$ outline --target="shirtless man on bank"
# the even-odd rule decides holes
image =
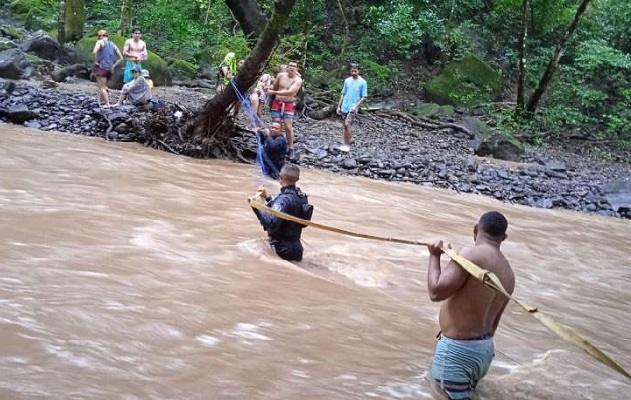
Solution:
[[[452,400],[467,400],[471,398],[478,382],[487,372],[494,355],[494,346],[493,337],[509,299],[488,287],[470,275],[453,260],[441,269],[440,260],[443,244],[441,240],[427,247],[430,254],[428,270],[428,290],[431,301],[442,301],[439,317],[440,331],[431,370],[432,387]],[[481,216],[473,231],[474,246],[463,249],[460,254],[477,265],[497,275],[507,292],[512,294],[515,286],[515,277],[509,263],[500,250],[500,245],[506,238],[507,220],[500,212],[492,211]]]
[[[135,28],[133,31],[132,38],[126,40],[123,47],[123,55],[126,61],[124,77],[124,83],[128,83],[134,79],[131,72],[134,67],[138,66],[142,67],[140,63],[147,59],[147,52],[146,43],[141,38],[141,32],[139,28]]]
[[[271,104],[271,114],[273,122],[278,122],[283,121],[287,142],[287,154],[291,162],[295,161],[296,157],[294,147],[293,122],[296,96],[302,85],[302,79],[297,71],[297,62],[290,62],[287,67],[287,72],[281,73],[277,77],[272,88],[267,90],[267,94],[275,97]]]

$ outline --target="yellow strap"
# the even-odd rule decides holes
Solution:
[[[465,258],[452,249],[443,247],[445,253],[471,275],[489,287],[501,293],[516,303],[553,332],[570,343],[582,349],[597,360],[631,380],[631,375],[624,369],[600,350],[568,327],[561,325],[552,318],[542,313],[535,307],[513,297],[506,291],[498,277],[493,273],[478,266]],[[250,206],[257,209],[282,219],[317,228],[350,236],[375,240],[406,244],[425,246],[429,243],[393,238],[388,238],[358,233],[313,222],[282,213],[250,199],[249,202]]]
[[[631,379],[631,375],[618,364],[601,351],[570,328],[560,324],[552,318],[542,313],[535,307],[513,297],[507,292],[496,275],[483,269],[460,255],[452,249],[443,248],[444,252],[453,260],[463,267],[470,274],[491,288],[503,294],[507,297],[512,300],[552,331],[562,338],[580,348],[599,361],[628,378]]]

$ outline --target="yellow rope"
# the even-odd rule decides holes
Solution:
[[[443,246],[443,251],[466,271],[474,277],[489,287],[501,293],[516,303],[550,330],[565,340],[583,350],[600,362],[613,369],[627,378],[631,379],[631,375],[627,371],[596,347],[582,337],[572,329],[557,322],[552,318],[540,312],[537,308],[511,296],[505,289],[496,275],[489,271],[483,269],[460,255],[452,249]],[[429,243],[393,238],[389,238],[359,233],[325,225],[295,217],[275,210],[253,200],[249,200],[250,206],[257,209],[282,219],[328,231],[366,239],[413,245],[427,246]]]

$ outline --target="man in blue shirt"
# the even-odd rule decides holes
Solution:
[[[359,76],[359,68],[357,63],[350,63],[350,77],[345,79],[341,95],[337,109],[337,114],[342,116],[344,122],[343,145],[339,148],[342,152],[346,152],[350,151],[351,130],[353,119],[353,115],[357,113],[362,102],[364,101],[368,94],[366,81]]]

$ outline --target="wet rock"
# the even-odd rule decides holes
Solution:
[[[347,158],[343,160],[341,164],[341,167],[348,170],[357,168],[357,163],[355,159],[353,158]]]
[[[11,49],[0,52],[0,78],[13,79],[19,79],[23,77],[28,77],[32,72],[32,70],[28,70],[29,64],[25,57],[24,53],[18,49]]]
[[[22,103],[18,103],[10,106],[6,112],[7,118],[12,122],[16,124],[22,124],[27,121],[34,119],[39,118],[39,114],[29,109],[27,105]]]

